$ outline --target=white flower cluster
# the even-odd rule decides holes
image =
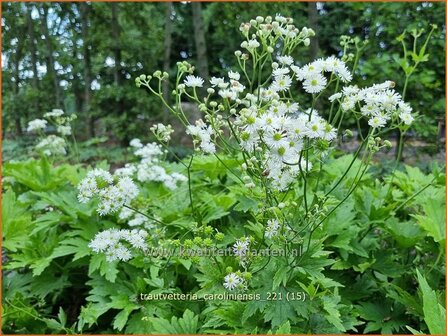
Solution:
[[[331,141],[337,137],[336,130],[314,110],[300,113],[298,104],[288,101],[272,100],[267,106],[259,108],[256,104],[241,110],[234,123],[238,126],[240,145],[245,151],[252,153],[261,150],[264,158],[262,164],[266,168],[265,175],[272,180],[273,185],[279,190],[285,189],[301,171],[308,171],[312,167],[311,162],[307,163],[301,156],[304,140],[314,141],[319,140]]]
[[[243,41],[242,47],[250,51],[262,45],[255,39],[257,38],[264,40],[269,40],[272,44],[277,41],[277,38],[282,38],[292,45],[296,45],[301,42],[308,46],[310,43],[309,37],[316,35],[313,30],[305,27],[300,31],[293,23],[293,19],[278,14],[273,18],[270,16],[265,17],[259,16],[249,22],[240,24],[240,30],[243,35],[247,37],[247,41]],[[251,27],[255,29],[256,33],[250,36]]]
[[[212,141],[212,136],[214,135],[214,131],[210,125],[208,125],[200,119],[196,121],[196,125],[191,125],[187,126],[186,133],[194,137],[200,141],[200,146],[201,150],[205,153],[212,154],[216,152],[216,148],[214,143]]]
[[[49,135],[48,137],[41,139],[39,143],[35,146],[37,150],[48,156],[55,155],[67,155],[66,147],[67,145],[65,140],[61,138],[72,134],[72,130],[70,122],[76,119],[76,115],[64,116],[64,112],[59,109],[53,109],[52,111],[44,114],[43,117],[47,119],[37,119],[33,120],[28,123],[27,132],[43,131],[47,128],[49,120],[56,128],[56,131],[61,137],[54,135]]]
[[[326,59],[319,59],[302,67],[298,67],[294,65],[290,67],[295,74],[298,80],[303,82],[303,88],[308,93],[314,94],[319,93],[324,90],[328,82],[324,75],[325,71],[336,75],[342,82],[347,83],[352,80],[352,75],[343,61],[333,56]]]
[[[341,102],[341,108],[345,111],[355,110],[358,107],[360,107],[360,112],[364,117],[369,118],[368,123],[372,128],[380,128],[386,126],[387,122],[395,117],[399,117],[401,121],[406,125],[410,125],[414,119],[411,113],[412,109],[407,103],[403,102],[401,95],[393,90],[394,84],[391,80],[386,82],[361,89],[356,86],[352,86],[344,87],[342,91],[330,97],[331,102],[337,99]]]
[[[36,131],[43,130],[46,128],[47,124],[47,120],[40,119],[36,119],[34,120],[33,120],[28,123],[27,132],[32,132]]]
[[[37,151],[41,151],[44,155],[48,156],[59,155],[65,155],[67,154],[66,149],[66,143],[64,139],[55,135],[50,135],[45,138],[42,139],[35,147]]]
[[[249,238],[245,237],[241,237],[243,238],[238,239],[233,246],[233,252],[234,254],[239,260],[240,265],[244,266],[246,262],[248,255],[250,247],[250,242]]]
[[[60,109],[53,109],[53,110],[44,114],[44,117],[47,118],[55,118],[60,117],[64,115],[64,111]]]
[[[274,219],[271,219],[267,221],[267,225],[265,231],[265,235],[267,238],[271,238],[276,235],[277,235],[280,228],[280,224],[278,220]]]
[[[237,288],[244,288],[245,286],[245,280],[241,277],[235,273],[230,273],[224,277],[224,282],[223,284],[224,288],[225,288],[231,291]]]
[[[155,143],[150,143],[143,145],[139,139],[134,139],[130,142],[130,146],[134,148],[134,155],[141,157],[141,161],[136,164],[126,164],[125,167],[117,169],[114,175],[121,176],[132,176],[135,174],[138,181],[143,182],[150,181],[163,183],[167,188],[173,190],[177,188],[178,183],[186,181],[187,179],[184,175],[175,172],[168,174],[164,168],[158,164],[160,161],[160,156],[164,154],[161,146]]]
[[[142,226],[148,229],[150,229],[154,227],[154,223],[147,217],[131,209],[127,208],[123,207],[125,208],[122,208],[118,216],[119,219],[123,221],[127,221],[127,224],[132,227],[137,226]]]
[[[165,142],[169,142],[171,139],[171,135],[174,131],[171,125],[165,125],[163,124],[160,123],[153,125],[150,129],[159,140]]]
[[[88,203],[92,198],[97,197],[99,200],[97,211],[101,216],[116,212],[126,205],[129,205],[132,200],[137,197],[139,190],[135,183],[128,177],[120,177],[116,183],[115,183],[113,176],[108,172],[102,169],[95,169],[87,173],[89,174],[78,184],[78,200],[82,203]]]
[[[145,230],[124,230],[110,229],[97,233],[92,241],[88,245],[95,253],[105,253],[107,261],[111,262],[119,260],[122,261],[128,261],[133,257],[131,249],[140,250],[144,252],[149,248],[145,240],[148,234]]]

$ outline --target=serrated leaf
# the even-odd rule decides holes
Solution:
[[[444,334],[446,326],[445,323],[445,308],[441,306],[438,302],[435,291],[431,289],[426,280],[420,273],[419,270],[416,270],[418,280],[422,294],[423,304],[424,320],[428,327],[431,334]]]

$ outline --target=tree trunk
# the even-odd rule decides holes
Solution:
[[[197,57],[197,69],[200,76],[206,80],[209,78],[209,72],[207,56],[207,50],[205,36],[205,32],[202,15],[202,4],[199,2],[192,2],[193,23],[194,27],[194,33],[196,49]]]
[[[118,8],[119,4],[115,2],[110,3],[112,15],[111,30],[112,30],[113,44],[112,49],[113,49],[115,65],[114,70],[114,82],[116,86],[120,86],[121,82],[122,71],[121,66],[121,56],[120,33],[120,28],[118,18]]]
[[[15,74],[14,73],[15,82],[13,87],[13,91],[14,97],[17,97],[19,90],[20,75],[19,66],[21,55],[20,48],[21,50],[21,45],[20,41],[17,45],[17,50],[15,56],[14,62],[14,66]],[[13,110],[12,112],[14,116],[16,131],[18,137],[22,137],[23,136],[23,132],[21,124],[20,112],[17,107],[17,102],[13,102]]]
[[[32,67],[33,75],[32,82],[33,88],[37,90],[39,87],[38,75],[37,70],[37,55],[35,38],[34,21],[31,16],[31,12],[34,6],[30,4],[26,4],[27,10],[27,25],[30,47],[30,52]]]
[[[163,71],[169,73],[170,67],[171,56],[172,38],[172,22],[171,18],[172,10],[172,2],[166,2],[165,7],[165,25],[164,48]],[[171,98],[170,100],[171,95],[170,90],[169,80],[165,80],[163,83],[163,96],[166,102],[170,105]],[[168,108],[164,106],[163,109],[163,122],[166,123],[169,119],[169,112]]]
[[[47,56],[46,54],[47,72],[49,77],[53,83],[55,94],[55,108],[61,108],[61,101],[59,83],[57,76],[57,73],[55,69],[55,63],[53,53],[53,48],[51,40],[51,36],[49,32],[48,25],[48,13],[47,9],[46,4],[42,4],[40,8],[40,13],[42,16],[42,32],[45,37],[46,48]]]
[[[81,23],[81,33],[83,41],[83,48],[84,70],[84,101],[83,108],[84,112],[87,117],[88,121],[88,132],[91,137],[95,137],[95,129],[94,124],[95,120],[91,112],[91,84],[92,80],[91,69],[91,60],[90,53],[88,35],[89,37],[88,24],[88,18],[90,10],[90,5],[84,2],[79,4],[80,9]]]
[[[317,4],[314,2],[308,2],[308,15],[309,27],[313,29],[316,33],[314,37],[312,39],[311,37],[310,51],[310,55],[311,59],[316,59],[318,55],[319,50],[318,33],[317,34],[318,28],[318,15]]]

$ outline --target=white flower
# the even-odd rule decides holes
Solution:
[[[78,200],[82,203],[88,203],[93,197],[97,197],[99,200],[97,211],[101,216],[119,211],[125,206],[129,204],[138,195],[139,191],[135,183],[128,177],[119,178],[117,183],[115,185],[113,179],[110,173],[101,169],[96,169],[89,172],[86,177],[78,183]]]
[[[253,151],[256,146],[257,145],[260,138],[259,137],[258,133],[251,133],[246,131],[242,131],[240,135],[240,146],[245,150],[249,152]]]
[[[236,274],[234,273],[230,273],[224,277],[224,281],[223,285],[226,289],[231,290],[233,290],[243,283],[243,279]]]
[[[412,113],[402,112],[399,114],[399,118],[407,125],[411,125],[414,120],[414,117],[410,114]]]
[[[278,77],[286,75],[288,75],[290,71],[289,68],[278,68],[274,70],[273,71],[272,73],[273,77]]]
[[[48,156],[57,155],[65,155],[67,154],[66,149],[66,143],[64,139],[54,135],[49,135],[49,136],[41,140],[36,146],[36,150],[41,151],[44,155]]]
[[[158,139],[164,142],[169,142],[171,138],[171,135],[174,131],[171,125],[164,125],[160,123],[153,125],[150,129]]]
[[[234,72],[230,70],[228,73],[228,77],[231,79],[238,81],[240,80],[240,74],[238,72]]]
[[[222,85],[226,84],[226,86],[224,88],[228,86],[228,83],[225,83],[225,82],[224,78],[222,78],[212,77],[210,81],[210,82],[213,88],[217,86],[221,88]]]
[[[327,83],[327,80],[323,75],[319,74],[314,74],[313,76],[309,76],[303,83],[303,87],[306,92],[312,94],[321,92],[325,87]]]
[[[57,132],[61,134],[63,136],[71,135],[72,134],[72,130],[70,125],[59,125],[57,128]]]
[[[196,121],[196,125],[191,125],[187,126],[186,133],[191,135],[199,139],[201,143],[200,142],[200,147],[204,153],[212,154],[216,152],[215,146],[211,138],[214,134],[214,130],[212,129],[211,125],[206,125],[201,119]]]
[[[130,146],[133,147],[139,148],[143,147],[143,146],[140,139],[136,138],[130,141]]]
[[[323,131],[323,139],[328,141],[332,141],[333,140],[337,137],[337,133],[335,128],[330,125],[329,123],[325,123],[325,125]]]
[[[284,56],[278,56],[277,59],[279,63],[285,65],[289,66],[293,64],[294,61],[292,57],[288,55]]]
[[[370,119],[369,118],[368,124],[372,127],[374,128],[383,127],[386,125],[386,119],[382,117],[378,116],[375,116]]]
[[[256,39],[252,39],[248,41],[247,48],[248,49],[250,50],[258,48],[260,45],[260,44]]]
[[[28,123],[27,132],[31,132],[45,129],[47,125],[47,121],[42,119],[36,119],[34,120],[33,120]]]
[[[342,93],[341,92],[337,92],[339,93],[336,93],[332,95],[327,99],[331,102],[332,102],[336,100],[336,99],[340,99],[342,97]]]
[[[192,75],[188,75],[184,81],[184,84],[188,87],[202,87],[204,83],[204,80],[200,77],[199,77]]]
[[[45,119],[46,118],[53,117],[59,117],[63,115],[64,115],[64,111],[60,109],[54,109],[50,112],[48,112],[44,114]]]
[[[286,75],[282,76],[280,76],[276,77],[271,86],[271,89],[277,92],[285,91],[289,89],[291,85],[292,81],[290,76]]]
[[[249,249],[249,239],[245,237],[244,237],[240,239],[236,241],[236,242],[233,246],[233,251],[234,255],[239,257],[241,258],[245,258],[247,253]]]
[[[267,221],[267,226],[265,232],[265,236],[268,238],[270,238],[276,235],[277,235],[278,231],[280,227],[279,221],[275,219],[271,219]]]
[[[225,90],[221,90],[217,93],[223,98],[225,98],[231,100],[236,100],[237,98],[237,93],[235,91],[231,90],[223,89]]]
[[[148,248],[147,244],[145,240],[147,236],[147,232],[143,230],[124,230],[110,229],[97,233],[93,240],[92,239],[88,245],[95,253],[104,253],[108,262],[118,261],[116,260],[125,261],[130,260],[133,256],[131,249],[136,250],[146,251]]]
[[[126,164],[125,167],[119,168],[115,170],[114,175],[118,177],[130,176],[128,177],[130,177],[135,174],[136,170],[137,170],[135,166],[130,164]]]
[[[286,147],[288,143],[288,140],[286,136],[287,135],[282,132],[278,131],[269,130],[263,135],[263,139],[267,146],[272,149],[277,149],[281,147]]]

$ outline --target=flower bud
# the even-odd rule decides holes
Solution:
[[[242,52],[240,50],[236,50],[234,53],[236,57],[240,57],[242,54]]]
[[[213,245],[213,241],[209,238],[205,238],[203,241],[203,245],[207,247],[209,247]]]
[[[158,70],[154,72],[153,76],[156,78],[160,78],[162,74],[160,70]]]
[[[196,237],[194,238],[194,242],[196,245],[200,245],[202,242],[202,238],[200,237]]]
[[[275,71],[279,66],[279,64],[277,62],[273,62],[272,65],[272,67]]]
[[[345,136],[350,138],[353,137],[353,132],[351,130],[347,129],[346,131],[345,129]]]
[[[212,88],[208,88],[207,91],[208,95],[209,93],[210,95],[215,93],[215,90]]]
[[[265,19],[261,16],[257,16],[256,19],[256,20],[258,23],[262,23],[264,20]]]
[[[213,101],[211,103],[210,101],[210,106],[214,108],[217,106],[217,102]]]
[[[310,39],[308,38],[306,38],[303,43],[304,43],[304,44],[307,48],[310,44]]]
[[[229,266],[224,270],[228,273],[232,273],[233,272],[233,268],[230,266]]]
[[[144,80],[142,81],[146,80],[146,76],[147,75],[143,74],[139,76],[139,79]]]
[[[220,232],[219,232],[215,234],[215,239],[218,241],[222,241],[224,238],[224,234]]]
[[[390,149],[391,147],[392,149],[392,144],[389,140],[385,140],[384,143],[385,146]]]
[[[267,48],[267,52],[269,53],[273,53],[274,52],[274,48],[270,46],[268,47]]]

